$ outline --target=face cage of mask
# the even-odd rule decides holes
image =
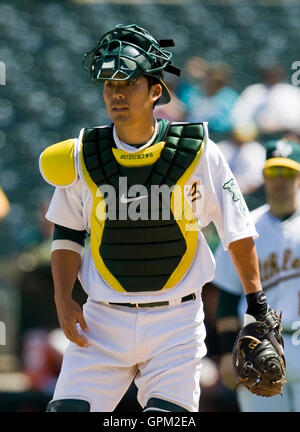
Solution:
[[[147,73],[155,75],[160,78],[159,74],[171,61],[172,54],[155,46],[155,49],[158,53],[153,52],[153,45],[151,44],[147,51],[140,47],[132,43],[115,39],[108,42],[102,39],[99,44],[90,51],[84,54],[82,62],[83,68],[90,73],[93,81],[115,80],[122,81],[130,79],[136,81],[142,74]],[[114,60],[114,66],[110,74],[102,72],[102,67],[108,57]],[[122,51],[126,46],[132,47],[140,53],[141,55],[134,59]],[[129,69],[127,71],[122,68],[121,61],[124,63],[124,58],[136,65],[134,69],[127,68]],[[111,54],[111,44],[118,45],[114,47],[114,52],[117,48],[119,50]],[[90,67],[86,66],[90,58]],[[156,67],[151,67],[151,65],[155,65]],[[100,52],[104,49],[104,53]],[[139,57],[141,61],[137,61]]]

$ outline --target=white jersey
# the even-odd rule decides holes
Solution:
[[[259,262],[262,285],[263,289],[266,293],[268,304],[279,313],[282,309],[282,323],[283,329],[292,329],[292,324],[300,319],[300,213],[297,212],[285,221],[281,221],[270,213],[268,203],[251,212],[251,215],[259,236],[255,241]],[[237,274],[231,262],[230,256],[219,247],[216,253],[216,272],[214,282],[223,289],[234,294],[242,294],[243,291]],[[245,298],[243,295],[239,308],[240,316],[245,313],[247,307]]]
[[[191,176],[187,181],[186,185],[200,184],[202,205],[197,206],[196,216],[201,228],[212,222],[215,224],[225,250],[231,242],[248,237],[256,237],[257,233],[251,220],[249,212],[231,171],[225,159],[216,145],[208,138],[207,124],[204,124],[205,133],[203,154]],[[214,277],[215,263],[213,255],[200,229],[199,228],[197,249],[192,263],[178,284],[166,290],[151,292],[119,292],[111,288],[104,280],[95,267],[89,246],[85,252],[79,276],[82,285],[87,294],[95,301],[114,302],[139,302],[164,301],[176,300],[199,289]],[[47,219],[53,223],[77,230],[85,230],[90,233],[90,218],[92,207],[92,194],[86,184],[78,163],[77,171],[78,175],[77,181],[67,188],[56,188],[48,211],[46,215]],[[117,147],[132,153],[141,150],[118,141],[114,130],[114,138]],[[78,160],[78,155],[74,158]]]
[[[266,150],[262,145],[255,141],[246,142],[238,146],[233,140],[225,140],[218,143],[218,146],[222,152],[236,178],[236,179],[243,194],[252,192],[263,184],[263,169],[266,158]]]

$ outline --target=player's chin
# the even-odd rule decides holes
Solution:
[[[289,198],[290,194],[290,192],[285,188],[279,189],[279,188],[277,189],[272,191],[272,193],[273,197],[277,200],[285,200]]]
[[[113,121],[117,121],[118,120],[123,121],[129,118],[130,113],[128,108],[120,110],[111,110],[110,112],[110,116]]]

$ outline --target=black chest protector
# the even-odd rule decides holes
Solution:
[[[116,279],[124,292],[144,292],[157,291],[169,288],[168,281],[172,284],[172,276],[177,269],[181,273],[186,271],[194,256],[196,240],[195,233],[188,238],[187,234],[178,223],[174,215],[174,211],[171,207],[171,197],[173,188],[201,155],[203,144],[203,124],[172,124],[164,120],[160,120],[160,127],[164,129],[163,140],[163,147],[158,158],[153,164],[147,160],[147,164],[141,163],[147,158],[147,153],[139,152],[142,162],[129,166],[116,159],[114,152],[115,144],[113,138],[112,127],[85,129],[82,140],[82,152],[85,168],[90,178],[101,192],[107,184],[112,186],[116,193],[114,202],[106,201],[107,212],[115,217],[107,217],[103,224],[97,247],[101,262],[105,267],[105,273],[112,275],[108,282],[113,285],[112,281]],[[147,198],[143,195],[142,199],[132,199],[128,198],[127,190],[123,195],[120,189],[120,179],[125,179],[129,188],[136,185],[142,185],[147,192]],[[130,205],[135,206],[135,211],[139,205],[139,217],[134,220],[128,216]],[[154,200],[154,195],[162,185],[167,185],[168,195],[158,194]],[[184,274],[179,274],[174,280],[180,279]],[[136,157],[127,152],[127,158]],[[113,208],[113,212],[109,211],[108,207]],[[100,266],[96,266],[101,274]]]

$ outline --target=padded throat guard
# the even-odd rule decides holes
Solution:
[[[46,182],[53,186],[63,188],[69,187],[76,181],[77,177],[75,158],[75,139],[69,139],[49,146],[45,149],[40,156],[39,164],[41,173]]]
[[[137,152],[140,157],[138,164],[129,166],[127,161],[122,165],[122,159],[116,157],[111,126],[107,128],[85,129],[82,141],[82,163],[84,176],[94,196],[94,212],[99,212],[91,216],[91,250],[96,267],[108,284],[118,291],[135,292],[145,292],[158,291],[176,285],[188,269],[194,257],[198,238],[197,230],[188,230],[187,224],[191,225],[195,220],[177,220],[172,203],[171,191],[167,201],[160,198],[154,203],[151,186],[168,186],[169,190],[179,182],[185,180],[185,174],[194,167],[201,154],[203,141],[203,124],[170,124],[166,121],[160,121],[160,128],[164,129],[163,148],[159,147],[157,156],[150,158],[150,147],[143,152]],[[129,188],[138,184],[143,186],[148,193],[146,198],[140,201],[140,219],[134,220],[123,215],[130,205],[135,206],[134,202],[122,206],[119,178],[125,178]],[[101,205],[101,198],[95,196],[107,185],[113,186],[116,193],[114,218],[103,218],[103,222],[97,222]],[[103,194],[105,205],[112,208],[111,202],[106,202]],[[170,218],[163,219],[167,211]],[[155,154],[155,147],[162,143],[157,143],[153,145]],[[125,196],[129,198],[126,190]]]

